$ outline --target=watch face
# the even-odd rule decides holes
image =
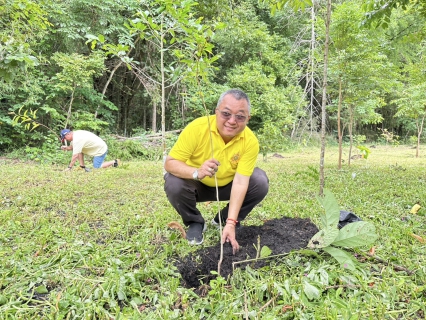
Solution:
[[[198,170],[195,170],[193,174],[193,179],[195,180],[199,180],[198,177]]]

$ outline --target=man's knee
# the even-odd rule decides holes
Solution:
[[[177,177],[169,173],[165,173],[167,174],[164,176],[165,182],[164,189],[168,198],[170,199],[174,199],[179,196],[182,195],[183,189],[184,191],[185,180]]]
[[[253,183],[253,185],[256,189],[257,193],[262,196],[262,199],[268,193],[269,187],[269,180],[267,176],[265,171],[259,168],[255,168],[252,175],[251,179],[254,181],[250,181],[250,184]]]

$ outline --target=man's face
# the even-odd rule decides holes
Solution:
[[[73,133],[71,132],[69,132],[65,134],[64,139],[68,141],[68,142],[71,141],[72,141],[73,137]]]
[[[229,142],[235,136],[244,130],[250,118],[247,100],[243,99],[237,100],[231,94],[227,94],[223,99],[221,103],[216,110],[217,126],[219,132],[225,143]]]

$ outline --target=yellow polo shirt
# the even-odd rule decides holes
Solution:
[[[225,186],[233,180],[236,172],[249,177],[253,172],[259,151],[259,144],[257,139],[253,132],[247,127],[239,134],[232,139],[229,143],[225,144],[217,129],[216,119],[216,115],[211,115],[213,116],[197,118],[185,127],[169,154],[173,158],[184,162],[188,165],[193,167],[198,168],[207,160],[211,159],[212,155],[210,138],[208,120],[210,121],[211,135],[213,143],[213,158],[219,161],[220,165],[216,174],[218,186]],[[206,177],[201,180],[205,185],[215,187],[215,181],[214,177]]]

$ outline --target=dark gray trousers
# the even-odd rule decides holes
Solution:
[[[205,185],[201,182],[190,179],[181,179],[167,172],[164,177],[165,182],[164,189],[169,201],[182,218],[184,224],[187,226],[193,222],[204,223],[204,219],[196,206],[196,202],[217,201],[216,187],[210,187]],[[261,169],[255,168],[251,177],[250,177],[248,189],[238,216],[239,221],[243,221],[246,217],[258,203],[262,201],[268,192],[269,186],[269,180],[265,172]],[[219,197],[219,201],[228,201],[230,197],[232,182],[227,185],[218,188]],[[221,217],[224,222],[228,215],[229,203],[221,211]]]

